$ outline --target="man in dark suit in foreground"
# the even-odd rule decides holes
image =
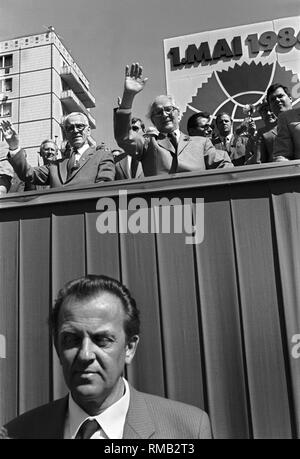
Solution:
[[[9,121],[2,121],[1,128],[9,147],[8,160],[21,180],[30,182],[35,185],[50,185],[51,188],[69,185],[85,185],[105,181],[109,181],[114,180],[115,174],[115,166],[113,157],[111,151],[98,150],[93,146],[90,145],[89,140],[91,132],[87,117],[82,113],[76,111],[65,116],[63,120],[62,125],[65,134],[71,148],[69,157],[65,157],[44,165],[33,167],[26,161],[25,153],[23,149],[19,147],[19,140],[16,132],[12,127]]]
[[[70,281],[59,292],[51,317],[51,322],[55,346],[63,370],[65,381],[70,391],[66,397],[30,411],[9,422],[5,427],[9,438],[54,439],[83,439],[87,438],[100,439],[156,439],[160,438],[187,439],[211,438],[210,422],[206,413],[198,408],[156,396],[136,391],[122,376],[125,364],[130,364],[134,356],[139,339],[139,311],[127,288],[110,277],[93,275]]]
[[[149,117],[159,134],[149,136],[135,135],[131,134],[131,113],[133,101],[136,95],[143,90],[147,80],[142,74],[142,67],[138,63],[126,66],[123,96],[119,107],[114,114],[114,124],[115,138],[119,146],[132,156],[142,162],[143,171],[145,176],[151,176],[163,174],[172,174],[181,172],[198,171],[222,167],[234,167],[228,155],[215,149],[209,139],[201,136],[191,137],[183,134],[179,128],[180,112],[173,98],[167,95],[162,95],[155,98],[150,107]]]

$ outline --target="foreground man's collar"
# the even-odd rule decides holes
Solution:
[[[96,419],[101,427],[102,428],[91,437],[97,439],[103,438],[110,439],[122,439],[125,421],[129,406],[130,396],[130,392],[128,383],[123,377],[122,379],[124,386],[124,393],[122,397],[100,414],[96,416],[90,416],[76,404],[71,395],[69,394],[68,417],[66,422],[64,438],[68,439],[75,438],[76,435],[81,425],[87,418],[92,419]]]

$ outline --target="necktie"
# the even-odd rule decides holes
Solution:
[[[171,142],[175,149],[175,150],[177,154],[177,138],[175,132],[173,131],[168,134],[168,136]]]
[[[172,174],[177,172],[178,163],[177,152],[178,143],[177,142],[177,138],[175,133],[174,131],[168,134],[168,136],[171,142],[174,147],[175,151],[175,153],[171,153],[172,157],[172,162],[171,167],[169,171],[169,174]]]
[[[74,148],[73,150],[67,164],[67,174],[68,178],[72,173],[73,171],[76,167],[76,161],[75,157],[76,151]]]
[[[131,160],[131,178],[135,178],[136,176],[136,174],[138,166],[139,161],[134,157],[132,157]]]
[[[100,427],[98,423],[95,419],[92,420],[87,418],[81,426],[76,435],[75,439],[90,439],[92,436],[99,428]]]

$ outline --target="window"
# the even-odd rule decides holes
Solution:
[[[12,104],[10,103],[4,103],[0,105],[0,117],[11,117],[12,115]]]
[[[8,92],[12,92],[12,78],[7,78],[0,81],[0,91],[1,93]]]
[[[0,68],[3,68],[12,67],[13,63],[13,55],[11,54],[9,55],[0,56]]]

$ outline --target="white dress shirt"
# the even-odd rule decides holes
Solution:
[[[90,416],[76,404],[70,393],[69,396],[69,400],[67,418],[65,424],[64,439],[74,439],[80,427],[86,419],[95,419],[99,424],[99,429],[92,435],[91,439],[122,439],[126,416],[128,411],[130,398],[130,392],[128,382],[122,377],[124,384],[124,394],[120,399],[97,416]]]
[[[233,133],[231,133],[224,137],[221,137],[222,143],[224,143],[226,149],[228,152],[228,149],[230,145],[233,135]]]
[[[89,148],[89,144],[87,143],[85,143],[85,144],[76,150],[75,157],[75,162],[77,163],[80,159],[84,152]],[[7,156],[11,157],[15,156],[21,149],[22,147],[19,146],[17,149],[13,150],[9,150],[9,155]]]
[[[81,157],[85,151],[89,148],[89,144],[87,143],[85,143],[85,144],[76,150],[75,155],[75,163],[78,163]]]
[[[179,143],[180,133],[180,129],[179,128],[173,131],[176,136],[177,142],[178,143]]]

